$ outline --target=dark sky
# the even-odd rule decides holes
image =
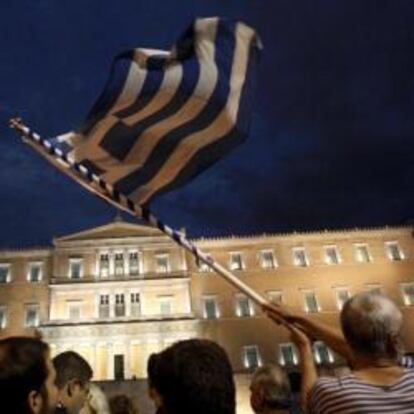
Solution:
[[[402,224],[414,220],[414,1],[398,0],[312,0],[208,0],[198,1],[176,0],[0,0],[0,106],[21,115],[30,126],[46,137],[78,127],[99,94],[107,78],[112,58],[121,51],[136,47],[168,48],[195,17],[216,15],[242,19],[257,29],[264,43],[252,129],[248,141],[187,186],[161,197],[151,207],[163,220],[176,228],[186,227],[190,237],[235,234],[244,234]],[[45,244],[53,237],[104,223],[113,217],[115,210],[48,165],[3,124],[0,129],[0,248]]]

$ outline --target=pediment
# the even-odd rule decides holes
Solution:
[[[89,241],[107,239],[136,238],[145,237],[161,237],[165,235],[160,230],[144,225],[130,223],[121,221],[122,222],[114,222],[82,231],[57,238],[54,239],[54,243],[57,244],[66,242]]]

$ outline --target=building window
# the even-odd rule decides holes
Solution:
[[[402,292],[404,305],[410,306],[414,305],[414,283],[409,283],[401,285]]]
[[[244,268],[244,266],[241,253],[234,252],[236,253],[230,253],[230,269],[233,270],[243,270]]]
[[[356,261],[360,263],[367,263],[372,262],[372,258],[367,244],[355,244],[354,247],[354,256]]]
[[[110,270],[110,264],[109,255],[106,253],[104,253],[100,255],[99,262],[100,276],[103,277],[108,277]]]
[[[125,316],[125,305],[124,294],[115,294],[115,317],[121,317]]]
[[[404,367],[413,367],[414,365],[414,354],[412,353],[407,353],[403,355],[400,360],[400,365]]]
[[[70,259],[69,266],[70,267],[69,271],[69,275],[71,279],[80,279],[83,275],[83,263],[82,259],[78,258],[72,258],[74,259]]]
[[[219,317],[219,312],[217,303],[217,299],[214,297],[208,297],[203,299],[203,317],[206,319],[215,319]]]
[[[404,255],[397,241],[390,241],[392,242],[387,242],[385,243],[386,249],[387,254],[389,259],[393,261],[400,261],[404,259]]]
[[[346,288],[336,288],[335,291],[336,301],[338,310],[342,310],[343,306],[345,303],[350,297],[349,290]]]
[[[261,360],[261,359],[257,345],[253,345],[249,346],[245,346],[243,349],[243,358],[244,366],[249,369],[255,369],[260,366],[262,365]]]
[[[295,266],[304,267],[308,266],[309,264],[305,249],[304,247],[294,247],[292,250],[293,263]]]
[[[135,293],[131,293],[130,299],[131,307],[131,311],[130,313],[132,317],[136,317],[140,316],[141,310],[140,295],[141,294],[133,292]]]
[[[0,283],[7,283],[11,281],[11,277],[10,264],[0,264]]]
[[[280,304],[282,303],[283,299],[282,291],[268,291],[267,294],[268,299],[271,303]]]
[[[68,305],[68,316],[70,320],[79,320],[81,317],[81,303],[77,302],[69,302]]]
[[[323,342],[318,341],[313,344],[314,354],[314,356],[316,363],[322,365],[326,365],[334,362],[334,358],[332,353],[330,350]]]
[[[236,315],[240,317],[246,317],[253,316],[254,314],[254,305],[250,299],[247,296],[243,295],[237,295],[236,298]]]
[[[129,272],[131,275],[135,275],[139,273],[139,263],[138,252],[130,252],[129,255]]]
[[[99,318],[109,318],[110,314],[110,306],[109,295],[107,294],[103,294],[99,296]]]
[[[124,275],[124,257],[122,253],[115,253],[115,275]]]
[[[27,276],[27,280],[34,283],[39,282],[42,280],[42,276],[43,264],[40,262],[29,263],[28,273]]]
[[[6,306],[0,306],[0,329],[5,329],[7,326],[7,310]]]
[[[262,250],[260,253],[260,263],[262,268],[265,269],[273,269],[277,267],[277,263],[275,259],[274,254],[272,250]]]
[[[160,314],[163,315],[171,315],[172,313],[172,298],[170,297],[164,297],[159,299],[160,301]]]
[[[312,291],[303,291],[305,306],[305,311],[308,313],[315,313],[320,311],[320,309],[315,293]]]
[[[286,367],[297,365],[298,363],[298,359],[296,351],[293,344],[291,343],[285,343],[279,345],[279,364],[282,366],[288,366]]]
[[[157,273],[168,273],[170,270],[169,260],[169,256],[166,254],[162,254],[164,255],[157,255],[156,258],[156,269]]]
[[[325,262],[330,265],[335,265],[340,263],[340,258],[338,250],[336,246],[325,246],[324,248],[325,258]]]
[[[212,269],[209,265],[204,262],[200,260],[199,259],[197,264],[199,272],[211,272],[212,270]],[[212,256],[210,254],[206,254],[207,258],[211,260],[212,260]]]
[[[28,327],[37,327],[39,324],[39,306],[37,305],[26,305],[25,314],[25,326]]]

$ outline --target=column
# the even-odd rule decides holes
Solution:
[[[129,268],[129,253],[127,249],[126,248],[123,252],[124,268],[124,274],[125,276],[129,276],[130,273]]]
[[[139,251],[138,253],[138,257],[139,263],[138,261],[139,271],[139,275],[141,275],[141,277],[144,273],[144,255],[142,251]]]
[[[126,317],[130,317],[131,313],[131,304],[130,291],[128,291],[124,290],[123,295],[124,293],[125,309],[125,315]]]
[[[186,289],[186,295],[187,301],[186,312],[191,314],[192,310],[191,292],[190,294],[191,285],[190,287],[191,282],[189,278]]]
[[[100,254],[98,250],[96,250],[95,253],[95,268],[94,273],[95,279],[99,279],[100,277]]]
[[[107,379],[112,380],[114,379],[114,365],[113,348],[113,344],[111,343],[107,343]]]
[[[124,369],[125,379],[131,379],[131,342],[128,338],[125,343],[125,365]]]
[[[109,294],[109,316],[110,318],[114,318],[115,316],[115,294]]]
[[[95,364],[94,379],[103,380],[107,379],[108,375],[108,365],[109,367],[108,359],[107,346],[106,342],[100,341],[95,343]]]
[[[96,291],[94,297],[94,316],[95,318],[99,318],[99,311],[100,295],[98,291]]]
[[[115,257],[114,253],[111,249],[111,251],[108,251],[109,265],[109,277],[113,276],[115,273],[115,265],[114,261]]]
[[[188,271],[188,267],[186,257],[185,249],[180,247],[181,259],[181,269],[184,271]]]
[[[91,343],[90,346],[90,364],[92,368],[94,374],[93,377],[95,377],[97,372],[97,346],[95,342],[95,344]]]

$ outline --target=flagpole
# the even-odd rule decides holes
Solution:
[[[257,304],[262,306],[268,303],[266,299],[254,290],[223,266],[201,250],[181,233],[168,226],[151,213],[149,209],[141,207],[119,192],[103,180],[97,175],[91,172],[87,168],[73,160],[56,147],[26,126],[20,118],[12,118],[9,122],[11,128],[15,129],[21,133],[25,142],[32,147],[60,170],[74,179],[86,188],[113,205],[127,212],[137,218],[141,218],[150,225],[157,228],[168,236],[179,245],[187,250],[195,257],[197,262],[201,261],[206,264],[231,284],[244,293]]]

